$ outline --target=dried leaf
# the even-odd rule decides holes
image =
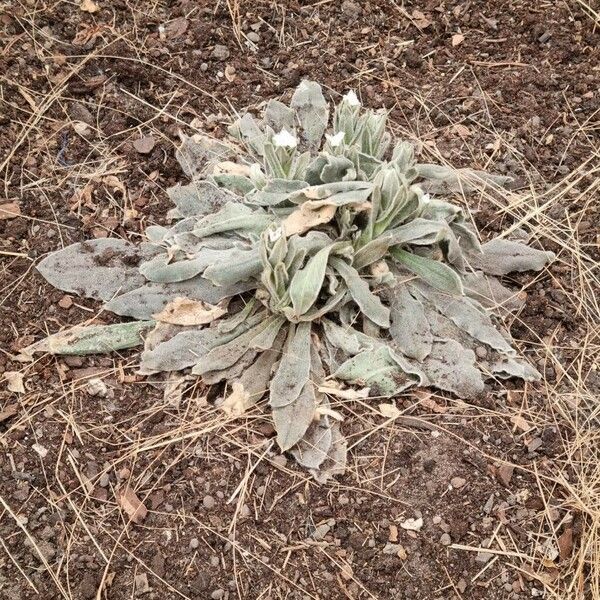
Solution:
[[[24,384],[24,378],[23,373],[16,371],[5,371],[4,377],[7,382],[7,387],[9,391],[16,393],[25,393],[26,391]]]
[[[369,388],[355,389],[342,389],[339,385],[335,385],[336,381],[331,381],[326,385],[322,385],[317,388],[319,392],[345,400],[351,400],[364,399],[368,398],[370,390]],[[333,416],[331,413],[322,413],[325,414],[329,414]]]
[[[81,0],[80,5],[80,10],[84,12],[92,13],[92,14],[97,12],[101,9],[100,8],[93,0]]]
[[[470,256],[473,267],[481,270],[491,275],[504,275],[513,272],[519,272],[531,270],[539,271],[556,257],[554,253],[535,249],[519,242],[495,238],[482,246],[482,254]]]
[[[567,561],[570,557],[572,552],[573,546],[573,527],[566,527],[562,534],[558,537],[557,542],[559,550],[560,561],[563,562]]]
[[[530,431],[533,427],[523,416],[519,415],[513,415],[510,419],[514,426],[524,432]]]
[[[15,218],[21,215],[20,203],[16,201],[12,202],[0,204],[0,221]]]
[[[177,297],[166,305],[162,311],[152,316],[157,321],[184,326],[205,325],[223,316],[227,311],[226,305],[212,305],[201,301],[193,300],[183,297]]]
[[[285,235],[289,237],[294,234],[301,234],[319,225],[329,222],[335,215],[336,211],[336,207],[331,205],[327,205],[312,209],[309,202],[305,202],[296,210],[289,215],[281,224]]]
[[[6,406],[3,410],[0,411],[0,423],[1,423],[15,415],[18,411],[18,405],[16,404]]]
[[[379,404],[378,408],[381,414],[385,417],[390,419],[394,419],[400,416],[401,414],[395,403],[387,404],[389,403],[383,403]]]
[[[232,382],[232,391],[219,406],[220,409],[224,411],[226,415],[233,418],[241,416],[253,403],[251,400],[250,395],[244,388],[243,384],[236,382]]]
[[[420,531],[423,525],[423,520],[420,516],[419,518],[408,518],[399,525],[404,529],[410,531]]]
[[[120,490],[117,496],[118,503],[132,521],[137,524],[141,524],[146,517],[148,512],[146,507],[139,499],[136,493],[129,485]]]
[[[460,34],[453,34],[451,42],[453,47],[460,45],[464,40],[464,35]]]

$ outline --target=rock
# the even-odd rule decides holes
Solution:
[[[135,576],[134,580],[135,584],[135,591],[136,597],[147,593],[151,591],[148,581],[147,575],[144,572]]]
[[[206,509],[210,509],[209,510],[214,508],[216,504],[215,500],[212,496],[208,495],[206,495],[203,499],[203,505]]]
[[[447,546],[451,544],[452,542],[450,535],[448,533],[444,533],[440,538],[440,543],[445,546]]]
[[[437,525],[441,523],[442,521],[442,517],[438,515],[435,515],[432,520],[433,523]]]
[[[154,555],[151,561],[150,566],[155,575],[161,578],[163,578],[166,572],[165,565],[165,560],[161,553],[159,552]]]
[[[72,298],[68,295],[64,295],[59,301],[58,304],[61,308],[65,309],[69,309],[73,304],[73,302]]]
[[[313,540],[322,540],[329,532],[331,528],[328,523],[322,523],[316,527],[314,531],[311,536]]]
[[[195,538],[195,537],[191,539],[189,543],[189,547],[193,550],[198,548],[200,544],[198,538]]]
[[[132,144],[134,148],[138,153],[143,154],[149,154],[154,148],[156,143],[154,138],[152,135],[148,135],[134,140]]]
[[[462,488],[466,483],[466,479],[459,477],[453,477],[450,482],[453,488],[458,489]]]
[[[279,467],[284,468],[287,464],[287,458],[283,455],[277,455],[271,459],[272,463]]]
[[[230,57],[230,52],[228,48],[223,45],[217,44],[211,53],[211,57],[220,60],[226,60]]]
[[[41,541],[37,543],[37,548],[46,561],[48,562],[52,561],[56,554],[56,549],[54,545],[47,541]],[[37,556],[38,553],[34,550],[34,554]]]
[[[498,468],[496,474],[498,479],[504,486],[508,487],[511,481],[513,475],[514,469],[513,465],[504,464]]]
[[[260,40],[260,36],[257,32],[251,31],[246,36],[248,39],[249,40],[254,43],[258,43]]]
[[[221,600],[225,594],[225,590],[221,588],[214,590],[211,594],[210,598],[213,600]]]
[[[350,0],[343,0],[341,7],[342,11],[346,17],[352,20],[357,19],[361,12],[361,6],[358,4]]]
[[[86,390],[89,395],[96,397],[106,397],[108,393],[108,389],[106,385],[103,380],[97,377],[89,379],[86,386]]]
[[[479,552],[478,552],[475,558],[476,561],[484,564],[488,562],[493,556],[493,554],[488,552],[481,551]]]
[[[527,448],[529,452],[534,452],[538,450],[543,444],[543,440],[541,438],[537,437],[535,438],[534,438],[527,444]]]

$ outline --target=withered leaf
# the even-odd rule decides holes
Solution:
[[[134,523],[141,524],[146,517],[148,512],[146,507],[139,499],[136,493],[130,486],[127,486],[118,492],[117,500],[120,506]]]

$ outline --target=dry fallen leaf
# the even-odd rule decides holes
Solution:
[[[235,74],[236,72],[235,67],[231,66],[232,65],[227,65],[224,70],[224,74],[227,81],[232,83],[235,79]]]
[[[232,175],[236,175],[248,177],[250,176],[250,168],[248,165],[238,164],[234,162],[230,161],[223,161],[218,163],[214,166],[213,173],[214,175],[227,174]]]
[[[139,499],[134,490],[131,487],[127,486],[118,493],[118,500],[119,504],[133,522],[139,524],[146,518],[148,510]]]
[[[25,393],[25,389],[24,385],[23,374],[17,371],[7,371],[4,373],[4,377],[8,383],[7,382],[7,387],[9,391],[16,393]]]
[[[573,529],[569,527],[570,528],[565,529],[558,539],[557,542],[559,550],[559,554],[561,562],[568,560],[571,555],[572,550],[573,546]]]
[[[6,408],[1,411],[0,412],[0,423],[8,419],[16,414],[18,409],[18,405],[16,404],[11,404],[13,405],[8,405]]]
[[[471,132],[469,128],[464,125],[460,124],[455,124],[452,128],[457,135],[463,139],[471,135]]]
[[[370,388],[354,389],[342,389],[337,382],[332,381],[325,385],[319,386],[318,391],[323,393],[343,399],[348,400],[364,399],[367,398],[370,392]]]
[[[380,412],[383,416],[388,418],[393,419],[397,418],[401,413],[394,403],[390,404],[383,403],[378,406]]]
[[[321,206],[315,209],[311,209],[309,202],[305,202],[296,210],[289,215],[282,223],[282,227],[286,237],[296,234],[301,234],[319,225],[329,222],[334,216],[336,211],[336,207],[332,205]]]
[[[3,220],[15,218],[21,215],[20,204],[15,201],[8,203],[0,204],[0,220]]]
[[[425,29],[431,25],[432,21],[422,12],[418,10],[413,10],[412,15],[412,21],[415,26],[419,29]]]
[[[141,595],[150,592],[151,588],[149,584],[147,576],[144,572],[140,574],[135,575],[134,579],[135,587],[135,591],[136,595]]]
[[[520,429],[525,432],[526,432],[532,429],[532,426],[526,419],[519,415],[516,415],[512,417],[511,416],[510,420],[516,428]]]
[[[496,475],[498,479],[504,486],[508,487],[512,479],[514,471],[514,466],[507,464],[503,464],[497,469]]]
[[[157,321],[175,325],[190,326],[207,324],[223,316],[227,311],[226,305],[213,305],[200,301],[193,300],[183,297],[177,297],[173,301],[169,302],[161,312],[152,316]]]
[[[97,12],[101,9],[100,8],[93,0],[82,0],[80,4],[80,10],[84,12],[93,13]]]
[[[454,34],[451,41],[452,45],[453,46],[457,46],[461,44],[464,40],[464,35],[460,34]]]
[[[447,407],[437,403],[434,399],[430,397],[431,398],[424,398],[420,401],[420,405],[431,410],[435,413],[442,414],[446,413],[449,409]]]
[[[136,151],[141,154],[147,154],[151,152],[155,146],[155,140],[152,135],[148,135],[141,138],[139,138],[133,141],[133,146]]]
[[[326,406],[318,406],[315,411],[314,420],[318,422],[322,416],[326,415],[340,422],[341,422],[345,419],[342,414]]]
[[[230,417],[237,417],[242,415],[253,403],[250,399],[250,394],[244,390],[244,386],[239,382],[232,382],[232,392],[223,402],[219,407]]]

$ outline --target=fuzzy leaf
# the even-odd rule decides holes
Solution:
[[[320,85],[315,82],[303,80],[293,94],[290,106],[295,112],[301,126],[304,140],[309,147],[315,148],[319,146],[328,122],[329,112],[329,107],[322,93]]]
[[[336,245],[332,244],[320,250],[312,257],[308,261],[304,268],[297,271],[290,284],[289,292],[295,315],[299,316],[307,312],[315,302],[318,296],[324,281],[327,264],[332,251],[336,249]]]
[[[302,439],[291,449],[291,453],[300,465],[310,469],[318,469],[324,462],[327,458],[333,442],[332,426],[329,420],[322,418],[316,421],[313,419]]]
[[[281,408],[295,401],[308,381],[311,367],[311,323],[300,323],[294,328],[290,326],[290,333],[277,370],[271,382],[269,403],[272,408]]]
[[[390,303],[391,319],[390,334],[404,355],[422,362],[431,351],[433,342],[433,337],[427,316],[421,302],[410,294],[405,283],[400,283],[390,290],[391,301]]]
[[[311,381],[307,380],[300,392],[291,402],[281,406],[273,407],[272,415],[277,435],[277,441],[282,451],[287,451],[301,441],[313,421],[317,403],[315,392],[315,386]]]
[[[119,293],[124,293],[143,285],[144,279],[139,273],[136,264],[140,251],[132,244],[122,239],[110,238],[103,238],[74,244],[49,255],[38,264],[37,269],[44,278],[53,286],[64,291],[96,299],[109,300]]]
[[[481,374],[475,364],[476,355],[473,351],[464,347],[458,342],[453,340],[435,341],[430,354],[423,363],[422,367],[429,384],[443,390],[452,392],[463,398],[473,398],[483,391],[484,386]]]
[[[463,294],[463,287],[460,278],[455,271],[443,263],[405,251],[397,247],[390,250],[391,255],[398,261],[433,287],[439,290],[452,294],[459,295]]]
[[[220,209],[225,204],[233,199],[231,194],[207,181],[196,181],[192,183],[184,186],[178,185],[167,189],[167,193],[170,199],[176,206],[178,216],[183,217],[202,216],[213,213]]]
[[[453,192],[463,192],[468,193],[482,188],[490,184],[503,187],[512,181],[511,177],[490,174],[484,171],[478,171],[470,169],[456,169],[439,165],[423,163],[415,166],[418,176],[426,180],[418,185],[426,192],[435,194]]]
[[[236,151],[233,147],[203,135],[196,135],[189,137],[181,133],[182,143],[176,151],[176,158],[181,166],[186,175],[193,179],[198,177],[202,177],[212,172],[215,164],[234,157]]]
[[[265,125],[269,127],[275,132],[279,132],[283,130],[292,131],[294,127],[294,122],[295,112],[280,101],[272,99],[267,102],[263,118]]]
[[[344,280],[353,299],[357,304],[365,316],[381,327],[386,328],[390,327],[390,312],[388,308],[384,306],[378,296],[372,293],[367,282],[362,278],[356,270],[341,259],[333,257],[331,260],[331,264]]]
[[[554,260],[556,255],[552,252],[537,250],[519,242],[496,238],[482,245],[482,254],[469,255],[470,262],[473,267],[491,275],[499,276],[514,272],[533,270],[537,271],[542,269],[550,262]]]
[[[246,281],[251,278],[260,274],[262,267],[262,263],[257,246],[252,248],[247,250],[239,248],[233,248],[221,251],[217,256],[205,270],[203,274],[205,278],[209,280],[216,286],[231,286]]]
[[[139,320],[150,320],[153,314],[160,312],[166,305],[177,297],[183,297],[208,303],[213,305],[218,303],[222,300],[241,293],[249,289],[248,285],[241,283],[224,286],[216,286],[206,279],[198,276],[180,283],[164,284],[148,283],[125,294],[119,295],[105,305],[105,309],[120,315],[132,317]]]
[[[332,476],[344,474],[347,462],[347,443],[342,433],[338,423],[333,423],[331,427],[332,441],[326,459],[320,465],[318,469],[311,470],[313,477],[320,483],[325,484]]]
[[[229,231],[234,231],[239,234],[250,233],[259,234],[264,231],[272,220],[273,218],[260,209],[253,209],[243,204],[234,202],[228,203],[216,213],[204,217],[198,221],[194,229],[194,234],[198,237],[204,237]]]
[[[495,309],[502,307],[508,310],[519,310],[523,305],[525,300],[521,294],[515,292],[504,286],[494,277],[487,276],[480,272],[467,274],[463,277],[463,281],[466,294],[476,300],[486,308]]]
[[[103,325],[77,326],[61,332],[54,334],[24,350],[24,354],[30,354],[34,352],[45,352],[56,355],[82,355],[108,353],[137,346],[143,343],[143,335],[155,326],[155,321],[129,322],[110,325]]]

